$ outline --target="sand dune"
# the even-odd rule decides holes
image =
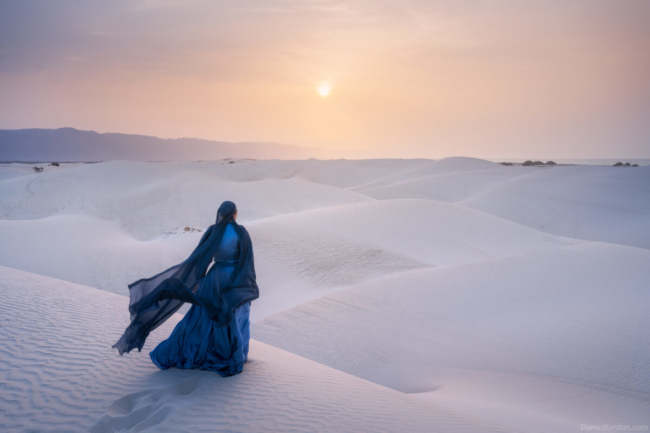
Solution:
[[[573,240],[551,236],[484,214],[444,203],[420,200],[391,200],[333,207],[278,216],[251,222],[247,226],[255,242],[259,275],[265,286],[264,302],[252,316],[256,320],[350,285],[420,268],[436,266],[450,266],[486,260],[524,252],[573,244]]]
[[[214,163],[148,163],[121,161],[70,167],[38,174],[30,174],[2,182],[0,234],[12,248],[0,248],[0,264],[127,295],[127,284],[180,262],[192,251],[201,235],[197,232],[184,233],[183,226],[204,228],[212,222],[215,203],[230,197],[238,202],[242,222],[253,234],[260,280],[265,287],[266,302],[253,312],[255,320],[286,309],[346,286],[399,272],[423,267],[462,264],[537,249],[566,245],[571,241],[550,236],[474,211],[431,201],[415,200],[375,201],[358,193],[326,185],[337,180],[352,185],[382,176],[388,161],[331,161],[303,161],[242,161],[234,164]],[[396,161],[393,172],[400,172],[423,163],[416,161]]]
[[[481,171],[499,171],[503,170],[503,166],[495,163],[480,159],[465,157],[450,157],[439,160],[429,160],[425,163],[402,172],[396,173],[392,173],[359,186],[359,188],[376,188],[392,184],[411,181],[417,179],[437,175],[446,175],[454,173],[467,173]]]
[[[145,240],[184,226],[205,227],[213,223],[216,206],[224,200],[237,198],[243,222],[274,215],[308,209],[373,200],[361,194],[330,186],[292,179],[284,181],[271,178],[258,181],[234,182],[203,168],[206,164],[161,163],[157,164],[125,161],[117,161],[99,164],[88,164],[0,181],[0,218],[5,219],[36,219],[63,213],[85,213],[101,219],[117,220],[124,229],[138,239]]]
[[[148,359],[147,352],[169,333],[181,316],[177,315],[152,334],[143,352],[119,357],[110,347],[127,325],[128,318],[124,313],[126,298],[71,283],[0,267],[0,290],[3,300],[0,306],[0,338],[2,342],[2,403],[0,407],[0,429],[5,432],[16,431],[58,432],[177,431],[211,432],[290,431],[390,432],[405,431],[505,432],[511,431],[491,423],[443,409],[438,406],[346,374],[252,340],[251,357],[244,374],[225,379],[206,371],[159,371]]]
[[[648,299],[650,232],[650,168],[576,167],[507,167],[474,158],[449,158],[441,160],[231,161],[155,163],[116,161],[107,163],[62,165],[34,175],[31,166],[0,165],[0,265],[69,281],[65,282],[2,267],[3,316],[0,363],[6,388],[0,392],[0,429],[11,431],[173,431],[192,418],[198,430],[351,431],[487,431],[496,423],[507,429],[544,433],[580,430],[581,424],[649,424],[650,390]],[[252,307],[253,333],[253,361],[241,376],[228,380],[191,371],[157,371],[144,354],[120,358],[109,349],[128,321],[127,298],[127,284],[183,261],[196,245],[202,233],[183,228],[206,229],[221,201],[227,199],[237,202],[241,221],[252,234],[261,296]],[[168,334],[177,316],[152,337],[151,346]]]
[[[473,196],[518,177],[530,174],[532,169],[526,167],[503,167],[464,172],[456,172],[425,175],[377,186],[368,186],[355,189],[356,191],[379,200],[403,198],[427,199],[455,203]]]
[[[105,220],[82,214],[61,214],[33,220],[0,220],[0,235],[6,247],[0,248],[0,263],[5,266],[90,286],[122,295],[128,295],[127,285],[146,275],[155,275],[165,266],[169,267],[182,261],[189,255],[200,239],[201,233],[195,232],[164,235],[153,241],[139,241],[135,239],[121,227],[117,221]]]
[[[264,286],[263,303],[251,313],[254,321],[351,285],[410,270],[434,266],[450,266],[480,261],[535,250],[573,244],[572,240],[549,235],[479,212],[444,203],[422,200],[390,200],[369,202],[287,214],[245,223],[253,238],[260,284]],[[101,219],[83,214],[59,214],[35,220],[0,220],[0,235],[12,248],[0,248],[0,263],[6,266],[95,287],[122,295],[128,295],[127,285],[144,276],[153,275],[185,259],[199,242],[201,232],[186,233],[179,228],[150,240],[141,241],[132,237],[118,221]]]
[[[267,179],[284,179],[297,178],[340,188],[352,188],[412,171],[430,165],[433,161],[425,159],[407,159],[403,160],[387,159],[355,160],[322,160],[310,159],[301,161],[274,160],[248,161],[242,161],[243,163],[206,162],[199,165],[195,163],[184,163],[195,170],[199,169],[209,171],[226,179],[237,181],[257,181]]]
[[[616,243],[646,248],[650,247],[650,166],[626,170],[615,167],[589,166],[543,168],[532,175],[518,178],[460,202],[458,204],[492,214],[548,233],[580,239],[585,239]]]
[[[647,283],[650,278],[650,253],[643,249],[595,243],[539,251],[463,266],[418,270],[345,289],[270,317],[252,325],[257,339],[340,370],[405,392],[418,393],[435,391],[439,388],[454,390],[454,379],[468,373],[501,374],[503,383],[508,382],[508,374],[528,380],[539,379],[547,382],[545,393],[556,384],[562,388],[568,383],[588,394],[597,391],[607,396],[606,402],[592,405],[595,411],[588,413],[568,411],[546,426],[563,424],[565,431],[575,430],[585,419],[605,421],[624,417],[632,423],[649,423],[647,407],[650,402],[650,322],[645,310],[650,300]],[[559,407],[571,407],[578,404],[591,404],[590,397],[567,397]],[[462,397],[478,406],[490,403],[489,392],[481,402],[478,395],[469,394]],[[531,387],[525,400],[535,400],[537,391]],[[518,411],[516,401],[503,410]],[[540,411],[547,406],[535,406]]]
[[[298,237],[307,232],[332,238],[345,238],[351,243],[372,245],[408,256],[436,266],[462,264],[531,250],[572,244],[572,240],[550,236],[517,224],[458,206],[427,200],[390,200],[361,203],[353,205],[339,206],[279,216],[253,222],[249,225],[255,232],[283,230],[289,237],[288,230],[294,231]]]
[[[0,164],[0,182],[8,179],[35,174],[33,167],[37,167],[42,168],[44,172],[54,171],[78,165],[78,164],[69,163],[71,164],[60,163],[59,166],[53,166],[49,164],[35,164],[13,163]]]

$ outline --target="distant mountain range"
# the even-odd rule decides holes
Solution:
[[[150,136],[113,133],[99,133],[92,131],[83,131],[72,128],[40,129],[0,130],[0,162],[93,162],[113,160],[164,161],[189,160],[212,160],[229,158],[278,159],[289,159],[326,158],[325,152],[321,149],[274,143],[254,142],[220,142],[193,138],[163,139]]]

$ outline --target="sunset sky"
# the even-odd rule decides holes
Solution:
[[[104,132],[136,133],[164,137],[195,137],[226,141],[265,141],[364,152],[368,155],[435,158],[457,155],[491,158],[650,158],[650,0],[396,1],[374,0],[348,1],[201,1],[197,0],[67,1],[0,0],[0,129],[73,127]]]

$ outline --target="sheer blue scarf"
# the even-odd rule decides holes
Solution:
[[[230,201],[224,201],[218,210],[216,222],[207,229],[196,248],[185,261],[150,278],[139,280],[129,285],[131,322],[118,342],[111,347],[118,349],[120,355],[135,348],[141,350],[149,333],[166,321],[186,302],[202,307],[219,327],[227,326],[230,322],[235,310],[240,306],[259,297],[259,292],[256,280],[252,245],[250,237],[246,229],[234,221],[233,216],[236,211],[236,205]],[[237,265],[228,281],[224,285],[203,291],[197,296],[197,290],[211,262],[215,250],[222,240],[226,227],[231,222],[239,237],[240,243],[239,255]]]

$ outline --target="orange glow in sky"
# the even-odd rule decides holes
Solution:
[[[492,158],[569,158],[650,157],[650,2],[641,0],[602,0],[481,2],[442,0],[400,2],[272,1],[135,0],[131,2],[5,2],[0,5],[0,129],[73,127],[104,132],[134,133],[164,137],[195,137],[225,141],[265,141],[363,152],[367,155],[435,158],[458,155]]]

